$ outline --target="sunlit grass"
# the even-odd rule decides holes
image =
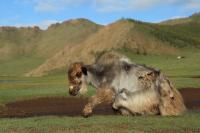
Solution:
[[[0,64],[0,76],[4,75],[5,76],[21,76],[26,73],[43,63],[45,60],[41,58],[32,57],[28,56],[29,57],[23,56],[25,57],[17,57],[11,60],[6,61],[2,62],[0,62],[1,66]]]
[[[88,118],[78,117],[65,117],[47,116],[43,117],[23,118],[16,118],[12,119],[6,118],[0,119],[0,132],[11,132],[22,133],[29,132],[32,130],[40,132],[56,133],[59,132],[77,132],[82,133],[93,132],[100,133],[109,132],[118,133],[123,132],[127,133],[138,132],[153,132],[151,133],[158,132],[200,132],[200,126],[199,128],[200,123],[199,118],[200,120],[200,114],[196,113],[192,114],[188,114],[184,116],[178,117],[172,117],[150,116],[131,117],[117,116],[93,116]]]
[[[0,76],[0,103],[4,103],[17,100],[21,100],[31,98],[43,97],[52,96],[68,96],[67,76],[65,71],[56,73],[41,77],[27,77],[11,76],[13,77],[5,76]],[[200,75],[200,60],[196,57],[200,57],[200,53],[198,50],[190,51],[185,51],[181,54],[186,57],[178,61],[177,57],[172,55],[171,56],[167,55],[148,55],[136,54],[129,50],[123,50],[119,51],[125,54],[134,61],[138,63],[143,64],[161,69],[161,71],[167,75],[174,85],[178,88],[182,88],[191,87],[200,88],[200,78],[192,78]],[[89,85],[89,90],[86,96],[91,96],[96,90]]]

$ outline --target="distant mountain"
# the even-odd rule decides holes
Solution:
[[[43,32],[35,50],[35,54],[42,57],[46,57],[47,58],[52,56],[56,53],[63,49],[66,46],[75,46],[75,45],[80,43],[87,39],[88,37],[96,32],[100,29],[102,28],[102,26],[95,23],[86,19],[76,19],[72,20],[66,21],[60,24],[59,23],[51,25],[48,29]]]
[[[0,75],[21,75],[27,72],[36,67],[55,54],[61,50],[65,47],[68,46],[72,47],[82,42],[86,39],[92,34],[98,31],[102,26],[94,23],[86,19],[75,19],[51,25],[47,30],[40,30],[39,27],[24,27],[20,28],[12,27],[0,27]]]
[[[33,51],[34,47],[35,48],[38,41],[39,40],[42,33],[42,31],[37,27],[30,28],[30,27],[25,28],[7,27],[0,27],[0,61],[4,60],[6,61],[10,59],[15,58],[19,56],[25,56],[30,55]]]
[[[20,56],[20,55],[25,56],[33,56],[45,58],[48,58],[52,56],[63,48],[67,45],[74,45],[81,42],[87,38],[89,36],[94,33],[98,31],[102,26],[94,23],[86,19],[74,19],[76,20],[71,20],[51,25],[47,30],[40,30],[39,27],[24,27],[20,28],[12,27],[0,27],[0,60],[8,60],[8,58],[14,58]]]
[[[82,61],[86,63],[92,63],[98,54],[109,50],[128,49],[134,52],[158,54],[174,54],[182,48],[200,48],[200,33],[199,14],[195,14],[187,18],[166,21],[161,23],[155,24],[137,21],[130,19],[122,19],[108,25],[104,26],[96,24],[95,23],[85,19],[78,19],[66,21],[62,23],[53,24],[45,31],[41,30],[37,27],[31,28],[2,27],[0,31],[0,55],[4,55],[1,60],[15,59],[21,56],[33,57],[39,58],[43,60],[43,63],[38,63],[34,70],[26,69],[26,76],[41,76],[53,71],[65,68],[70,63],[76,61]],[[24,74],[24,72],[20,74]]]
[[[141,53],[162,53],[171,54],[176,53],[177,49],[173,47],[167,42],[160,41],[160,39],[157,39],[154,35],[147,31],[151,28],[151,23],[150,25],[145,23],[139,22],[132,20],[120,20],[116,22],[108,25],[101,29],[97,32],[92,35],[87,39],[83,42],[73,47],[66,46],[65,48],[46,61],[46,62],[37,68],[28,73],[27,76],[40,76],[45,74],[48,72],[65,67],[70,63],[76,61],[82,61],[88,64],[94,62],[96,55],[101,52],[113,49],[118,49],[122,48],[131,49],[137,51]]]

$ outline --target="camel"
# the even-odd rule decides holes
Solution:
[[[96,93],[91,97],[90,97],[88,102],[85,106],[83,110],[83,115],[86,117],[92,114],[93,109],[98,105],[104,102],[111,103],[113,104],[113,108],[119,110],[122,115],[145,114],[149,114],[156,115],[154,114],[169,115],[180,115],[184,113],[186,109],[182,98],[179,92],[173,87],[169,81],[159,70],[142,65],[134,63],[128,58],[124,56],[112,51],[104,54],[98,58],[94,63],[90,65],[86,65],[81,62],[77,62],[73,63],[69,66],[68,73],[69,90],[69,94],[75,96],[78,94],[83,94],[87,92],[87,85],[90,84],[96,89]],[[149,100],[144,100],[151,94],[153,104],[149,104]],[[125,95],[127,101],[124,101],[123,95]],[[142,108],[139,110],[135,110],[132,108]],[[137,98],[137,97],[142,100],[140,103]],[[129,104],[123,104],[127,102]]]

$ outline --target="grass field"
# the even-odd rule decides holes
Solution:
[[[23,74],[28,72],[44,62],[45,60],[45,59],[33,57],[27,56],[28,57],[24,56],[25,57],[17,57],[13,59],[6,61],[0,62],[1,63],[0,68],[0,75],[7,76],[16,76],[23,75]]]
[[[198,112],[196,113],[189,113],[182,117],[161,117],[157,116],[153,117],[133,117],[111,116],[94,116],[90,118],[86,119],[81,117],[69,117],[47,116],[42,117],[20,118],[0,118],[0,133],[11,133],[15,132],[20,133],[34,132],[32,133],[43,132],[53,132],[51,133],[60,132],[128,132],[195,132],[200,132],[200,113]],[[33,77],[11,76],[0,76],[0,103],[2,104],[14,101],[42,97],[52,97],[57,96],[64,97],[68,97],[67,81],[66,72],[63,72],[63,74],[52,74],[47,76],[41,77]],[[182,52],[180,55],[186,57],[178,61],[177,55],[152,55],[134,54],[130,51],[124,49],[119,51],[125,54],[134,61],[138,63],[145,64],[149,66],[160,68],[173,82],[177,88],[191,87],[200,88],[200,78],[193,78],[200,76],[200,61],[198,57],[200,57],[200,50],[193,50]],[[12,68],[7,68],[6,71],[11,71],[8,69],[12,69],[16,67],[16,76],[18,73],[18,62],[13,62]],[[90,87],[89,92],[86,96],[90,96],[94,93],[94,89]],[[19,68],[19,72],[23,69]],[[14,74],[15,72],[13,69],[12,71]]]
[[[63,71],[62,73],[56,74],[55,73],[48,76],[40,77],[35,77],[5,76],[0,76],[0,102],[2,103],[30,98],[42,97],[47,96],[68,96],[67,83],[67,77],[66,72]],[[123,49],[119,51],[126,55],[135,62],[158,68],[169,77],[177,88],[182,88],[189,87],[200,88],[200,78],[194,78],[200,76],[200,60],[196,57],[200,57],[200,50],[192,50],[183,52],[180,54],[186,58],[178,60],[176,55],[151,55],[135,54],[131,51]],[[17,75],[19,67],[18,65],[18,61],[12,63],[12,67],[4,70],[9,71],[12,69],[12,72]],[[90,87],[88,95],[90,95],[95,91]],[[16,71],[14,73],[14,67]]]
[[[200,132],[200,126],[199,128],[200,123],[199,118],[200,120],[200,114],[188,114],[184,116],[180,117],[161,117],[157,116],[147,117],[144,116],[140,117],[135,117],[113,116],[93,116],[87,119],[80,117],[61,117],[51,116],[39,117],[25,118],[21,119],[17,118],[10,119],[8,118],[4,118],[0,120],[0,132],[3,133],[67,133],[76,133],[74,132],[81,133],[85,133],[94,132],[103,133],[107,132],[112,133],[119,133],[123,132],[128,133],[132,133],[136,132],[137,133],[150,132],[154,133],[157,132],[161,133],[166,132],[193,132],[197,133]]]

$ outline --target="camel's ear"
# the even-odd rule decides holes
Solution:
[[[82,73],[85,75],[87,75],[87,68],[85,66],[82,66],[81,70],[82,68]]]

